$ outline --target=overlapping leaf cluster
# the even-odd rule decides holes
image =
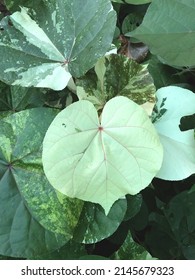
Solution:
[[[102,255],[114,259],[146,259],[154,257],[176,259],[193,259],[195,230],[193,217],[195,160],[194,121],[195,105],[195,89],[193,68],[195,64],[194,49],[194,18],[195,2],[188,0],[152,0],[125,0],[72,1],[50,0],[29,1],[20,0],[14,1],[4,0],[7,10],[5,17],[1,15],[0,30],[0,53],[2,58],[0,65],[0,255],[9,257],[38,259],[42,258],[55,259],[90,258],[89,254]],[[102,241],[115,247],[115,251],[100,253]],[[159,247],[159,239],[165,240]]]

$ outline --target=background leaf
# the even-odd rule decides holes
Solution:
[[[51,252],[46,253],[39,256],[36,256],[35,260],[73,260],[77,260],[82,256],[86,255],[87,253],[85,249],[85,245],[75,242],[72,240],[70,240],[70,241],[60,248]]]
[[[79,260],[107,260],[109,259],[101,256],[95,255],[86,255],[81,257],[80,256]]]
[[[0,117],[6,114],[11,114],[22,110],[31,108],[36,107],[41,107],[45,104],[45,99],[44,95],[46,91],[43,89],[25,88],[17,86],[10,86],[2,82],[0,82]]]
[[[112,207],[108,215],[106,216],[102,207],[96,204],[88,202],[85,202],[82,213],[81,213],[74,235],[73,239],[78,242],[82,243],[91,244],[96,243],[107,237],[112,235],[117,229],[124,217],[126,211],[127,205],[126,199],[121,199],[116,201]]]
[[[45,108],[37,108],[19,112],[1,120],[0,125],[1,134],[0,137],[1,144],[0,151],[0,176],[1,206],[0,210],[1,214],[0,224],[1,232],[1,251],[0,253],[13,256],[30,257],[44,253],[60,247],[73,237],[73,230],[77,223],[79,217],[80,209],[82,209],[82,202],[73,203],[68,197],[61,204],[54,190],[47,181],[42,169],[41,154],[42,141],[45,133],[50,123],[56,114],[56,111]]]
[[[179,126],[181,131],[185,131],[191,129],[195,129],[195,114],[191,115],[190,115],[182,117],[180,121],[180,125]]]
[[[148,70],[152,77],[155,85],[156,89],[158,89],[162,87],[173,85],[176,85],[183,82],[183,80],[181,76],[177,75],[178,71],[178,70],[168,65],[162,63],[156,56],[152,55],[151,54],[148,60],[147,59],[148,66]]]
[[[184,184],[181,191],[171,198],[167,203],[165,203],[157,199],[157,211],[150,213],[149,219],[148,230],[146,230],[146,235],[145,244],[152,254],[157,257],[161,259],[194,259],[195,237],[194,209],[194,186],[184,191]],[[178,188],[178,183],[174,183]],[[159,237],[161,241],[159,244]],[[166,184],[163,185],[167,188]],[[173,188],[174,184],[170,187]]]
[[[163,143],[164,152],[163,163],[161,168],[156,177],[166,180],[181,180],[188,177],[195,172],[195,149],[194,130],[182,132],[179,127],[181,117],[195,112],[195,94],[189,90],[174,86],[170,86],[159,89],[156,94],[158,99],[157,106],[157,110],[160,117],[154,124],[159,135],[162,145]],[[164,114],[161,115],[162,110],[164,110]]]
[[[0,81],[0,118],[6,117],[14,113],[27,109],[41,107],[46,107],[44,106],[60,109],[62,109],[71,104],[74,100],[78,100],[75,94],[70,91],[68,87],[60,91],[54,91],[50,89],[40,88],[29,88],[17,86],[10,86]]]
[[[8,0],[4,0],[4,2],[6,6],[9,11],[14,12],[21,9],[19,8],[22,6],[29,7],[33,8],[35,5],[33,0],[14,0],[16,1]],[[44,1],[40,0],[36,0],[36,5],[40,7],[41,5],[42,7],[42,2]]]
[[[130,35],[140,40],[149,46],[150,51],[154,54],[160,57],[162,61],[170,65],[181,66],[191,66],[195,65],[194,45],[195,43],[194,35],[194,30],[195,22],[194,13],[195,9],[194,2],[190,0],[165,0],[161,1],[152,1],[149,7],[142,23],[137,29],[129,34]]]
[[[130,233],[131,232],[129,232],[124,242],[118,251],[113,254],[112,259],[121,260],[146,260],[153,259],[151,255],[147,252],[145,248],[134,241]]]
[[[132,195],[128,195],[126,196],[127,202],[127,210],[125,216],[123,220],[126,221],[130,219],[136,215],[139,211],[141,207],[142,202],[142,198],[141,194],[136,194],[138,195],[130,196]]]
[[[0,195],[1,199],[0,208],[0,253],[6,256],[10,256],[20,258],[34,258],[38,255],[41,255],[57,249],[64,245],[66,242],[63,235],[55,234],[45,229],[34,219],[23,201],[13,177],[10,171],[7,171],[1,179],[0,184]]]

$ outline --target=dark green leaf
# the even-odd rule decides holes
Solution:
[[[194,1],[188,0],[164,0],[162,1],[152,1],[149,7],[142,23],[137,29],[129,34],[129,35],[134,37],[140,40],[149,46],[150,51],[154,54],[159,56],[162,61],[170,65],[183,66],[195,66],[195,57],[194,48],[195,40],[194,36],[195,26],[195,19],[194,15],[195,9]]]
[[[0,254],[7,256],[15,257],[20,258],[33,258],[38,255],[52,251],[57,249],[64,245],[66,241],[62,235],[52,233],[45,229],[33,218],[21,196],[18,189],[13,175],[11,170],[7,169],[7,170],[1,178],[0,183]]]
[[[129,232],[124,242],[118,251],[113,255],[112,259],[123,260],[141,260],[152,259],[151,255],[147,252],[145,248],[134,241],[130,233]]]
[[[148,249],[154,257],[156,257],[160,259],[177,259],[181,257],[181,252],[178,246],[178,244],[173,233],[172,232],[169,224],[167,220],[163,215],[156,213],[151,213],[149,219],[149,229],[146,233],[145,238],[145,243]]]
[[[124,221],[126,221],[130,219],[136,215],[139,211],[141,207],[142,202],[142,198],[141,194],[139,194],[132,196],[133,195],[128,195],[126,196],[127,202],[127,209],[124,219]]]
[[[14,12],[12,11],[20,10],[21,5],[22,6],[29,7],[33,8],[35,5],[39,7],[41,6],[39,5],[41,5],[43,1],[41,0],[36,0],[36,5],[35,2],[32,0],[13,0],[15,1],[11,0],[4,0],[6,6],[8,10]]]
[[[177,70],[169,66],[162,63],[156,56],[152,55],[150,56],[148,63],[148,68],[149,72],[152,76],[156,87],[158,89],[162,87],[171,85],[176,84],[181,82],[181,78],[177,75],[176,76]]]
[[[185,130],[195,129],[195,114],[191,115],[182,117],[180,121],[180,125],[179,126],[181,131],[187,131]]]
[[[179,241],[182,237],[181,232],[182,234],[182,228],[179,228],[183,226],[183,231],[186,226],[187,226],[187,230],[192,233],[194,232],[195,234],[195,229],[194,210],[195,206],[194,205],[195,194],[194,192],[187,195],[187,193],[186,192],[178,195],[173,199],[170,202],[166,210],[165,211],[166,216],[170,224],[173,231],[178,238]],[[180,207],[177,206],[180,205]]]
[[[146,243],[153,255],[154,255],[161,259],[194,259],[195,257],[194,251],[195,245],[195,221],[194,217],[195,205],[194,203],[195,199],[195,185],[188,191],[184,191],[176,195],[172,198],[168,204],[163,204],[161,201],[161,207],[158,201],[160,213],[151,213],[149,219],[149,226],[150,230],[146,234]]]
[[[142,21],[142,17],[141,14],[131,13],[127,15],[124,20],[122,26],[122,31],[124,35],[128,32],[131,32],[132,31],[140,25]]]
[[[17,86],[9,86],[2,82],[0,82],[0,114],[4,113],[6,112],[11,114],[12,113],[17,112],[23,110],[27,108],[39,107],[43,106],[44,102],[44,96],[45,90],[41,89],[25,88]]]
[[[77,260],[81,257],[80,256],[86,255],[87,253],[85,249],[85,245],[80,244],[71,240],[68,242],[63,246],[62,247],[47,254],[44,254],[40,256],[36,256],[36,259],[47,260]]]
[[[148,209],[146,204],[144,200],[143,199],[140,210],[135,216],[133,216],[129,222],[129,223],[134,230],[139,231],[143,230],[147,225],[148,221]]]
[[[116,201],[109,212],[110,213],[106,216],[102,207],[96,204],[88,202],[85,202],[82,213],[81,213],[79,221],[74,233],[74,241],[90,244],[91,243],[95,243],[111,235],[115,232],[122,221],[124,217],[126,210],[127,205],[126,204],[126,199],[122,199],[117,201]]]
[[[0,223],[1,235],[0,246],[2,254],[18,257],[32,257],[60,247],[72,237],[73,229],[77,223],[82,206],[82,202],[74,202],[70,199],[64,199],[60,202],[54,190],[47,181],[42,169],[41,154],[41,146],[44,135],[49,125],[56,114],[56,111],[45,108],[37,108],[19,112],[1,120],[0,123],[0,129],[1,133],[0,138],[1,143],[0,152],[0,188],[1,196],[0,210],[1,216]],[[42,224],[47,230],[41,227]],[[42,247],[39,242],[43,242]],[[48,232],[49,230],[55,233]]]
[[[109,259],[98,255],[86,255],[81,257],[80,256],[79,260],[107,260]]]

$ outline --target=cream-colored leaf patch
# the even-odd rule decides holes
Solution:
[[[32,67],[25,71],[20,73],[19,75],[19,79],[15,80],[12,84],[13,85],[18,85],[26,87],[47,87],[56,90],[61,90],[66,87],[71,77],[71,75],[68,71],[66,66],[62,65],[59,63],[44,63],[46,64],[42,64],[39,66]]]
[[[32,44],[41,49],[42,52],[50,59],[56,60],[59,61],[64,61],[65,59],[64,57],[54,45],[43,30],[39,26],[28,14],[26,8],[21,8],[21,12],[16,12],[12,15],[10,17],[14,26],[22,32],[26,37],[27,41],[28,41]]]

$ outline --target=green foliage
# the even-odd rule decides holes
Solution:
[[[77,76],[81,76],[95,64],[96,60],[104,54],[109,49],[113,35],[116,17],[109,0],[101,0],[93,2],[89,1],[85,1],[85,5],[76,1],[67,1],[58,0],[54,1],[43,1],[44,5],[44,13],[39,11],[39,6],[35,6],[32,12],[25,8],[21,8],[21,10],[14,13],[8,18],[3,19],[1,24],[3,29],[0,41],[0,54],[2,58],[0,79],[12,85],[19,85],[27,87],[35,86],[38,87],[48,87],[57,90],[63,89],[68,83],[72,75]],[[90,3],[90,10],[86,10]],[[10,18],[12,25],[8,24]],[[84,58],[88,56],[87,60]]]
[[[35,108],[16,113],[0,121],[0,128],[1,134],[0,139],[1,143],[0,152],[0,212],[1,216],[0,223],[0,253],[7,256],[27,258],[32,258],[37,255],[59,248],[66,242],[67,238],[70,239],[69,229],[66,235],[62,235],[59,233],[52,233],[40,224],[44,224],[50,223],[50,217],[61,214],[62,210],[56,198],[53,189],[49,186],[42,169],[40,147],[47,128],[53,118],[57,113],[51,109],[42,108],[40,109]],[[32,201],[36,202],[35,211],[39,213],[39,218],[36,220],[36,215],[30,205]],[[44,195],[47,196],[47,209],[44,204]],[[55,207],[55,203],[57,207],[53,214],[52,211]],[[52,200],[48,199],[50,194]],[[56,223],[57,228],[60,223]],[[41,117],[42,122],[39,121]]]
[[[124,56],[120,55],[112,54],[98,60],[95,66],[95,73],[88,73],[77,82],[77,94],[80,99],[88,100],[94,104],[98,110],[103,108],[107,101],[116,96],[125,96],[129,98],[138,104],[143,104],[147,102],[155,103],[155,86],[154,88],[152,77],[149,73],[146,65],[141,65],[132,60],[130,60]]]
[[[181,193],[175,195],[168,203],[164,203],[161,201],[157,201],[158,212],[151,212],[149,216],[149,221],[150,231],[147,232],[146,237],[146,242],[147,246],[152,254],[157,255],[162,259],[195,259],[194,248],[195,235],[194,212],[194,186],[192,186],[190,190],[181,192]],[[159,237],[161,241],[159,244]]]
[[[164,210],[165,216],[171,226],[172,233],[174,234],[174,238],[177,242],[179,246],[177,247],[181,248],[183,254],[185,258],[190,259],[195,259],[195,221],[194,217],[195,205],[194,203],[195,199],[195,185],[188,191],[183,192],[175,196],[165,208]]]
[[[151,75],[153,79],[154,84],[157,89],[175,84],[179,84],[183,82],[182,78],[184,77],[177,75],[177,72],[178,70],[174,68],[160,62],[158,58],[154,55],[151,55],[151,53],[147,61],[148,65],[148,70]]]
[[[119,200],[115,202],[108,215],[106,216],[101,206],[92,203],[86,202],[84,206],[78,223],[75,229],[73,238],[75,241],[84,243],[88,244],[92,244],[100,241],[105,238],[110,236],[115,232],[119,225],[123,220],[127,207],[127,203],[125,198]]]
[[[4,0],[4,6],[0,5],[0,169],[0,259],[98,260],[149,259],[195,259],[195,225],[194,221],[195,189],[195,97],[194,67],[195,63],[194,50],[194,20],[195,2],[190,0],[96,0],[62,0]]]
[[[35,6],[33,4],[33,0],[13,0],[15,1],[11,0],[4,0],[4,2],[9,11],[14,12],[21,9],[19,8],[22,6],[24,6],[30,8],[37,7]],[[36,0],[36,2],[37,6],[41,7],[42,9],[42,6],[41,6],[43,2],[43,0]]]
[[[195,9],[193,1],[177,0],[173,0],[171,1],[167,0],[161,1],[157,0],[152,2],[149,7],[142,23],[137,29],[129,34],[129,35],[134,37],[142,41],[149,46],[150,50],[153,54],[158,55],[163,62],[170,65],[181,66],[195,66],[195,56],[193,51],[189,51],[193,48],[195,42],[193,37],[195,22],[194,13]]]
[[[125,260],[129,259],[134,260],[147,260],[152,259],[151,255],[145,250],[145,248],[136,243],[133,239],[130,233],[129,232],[124,242],[118,251],[114,253],[113,259],[120,260]]]

